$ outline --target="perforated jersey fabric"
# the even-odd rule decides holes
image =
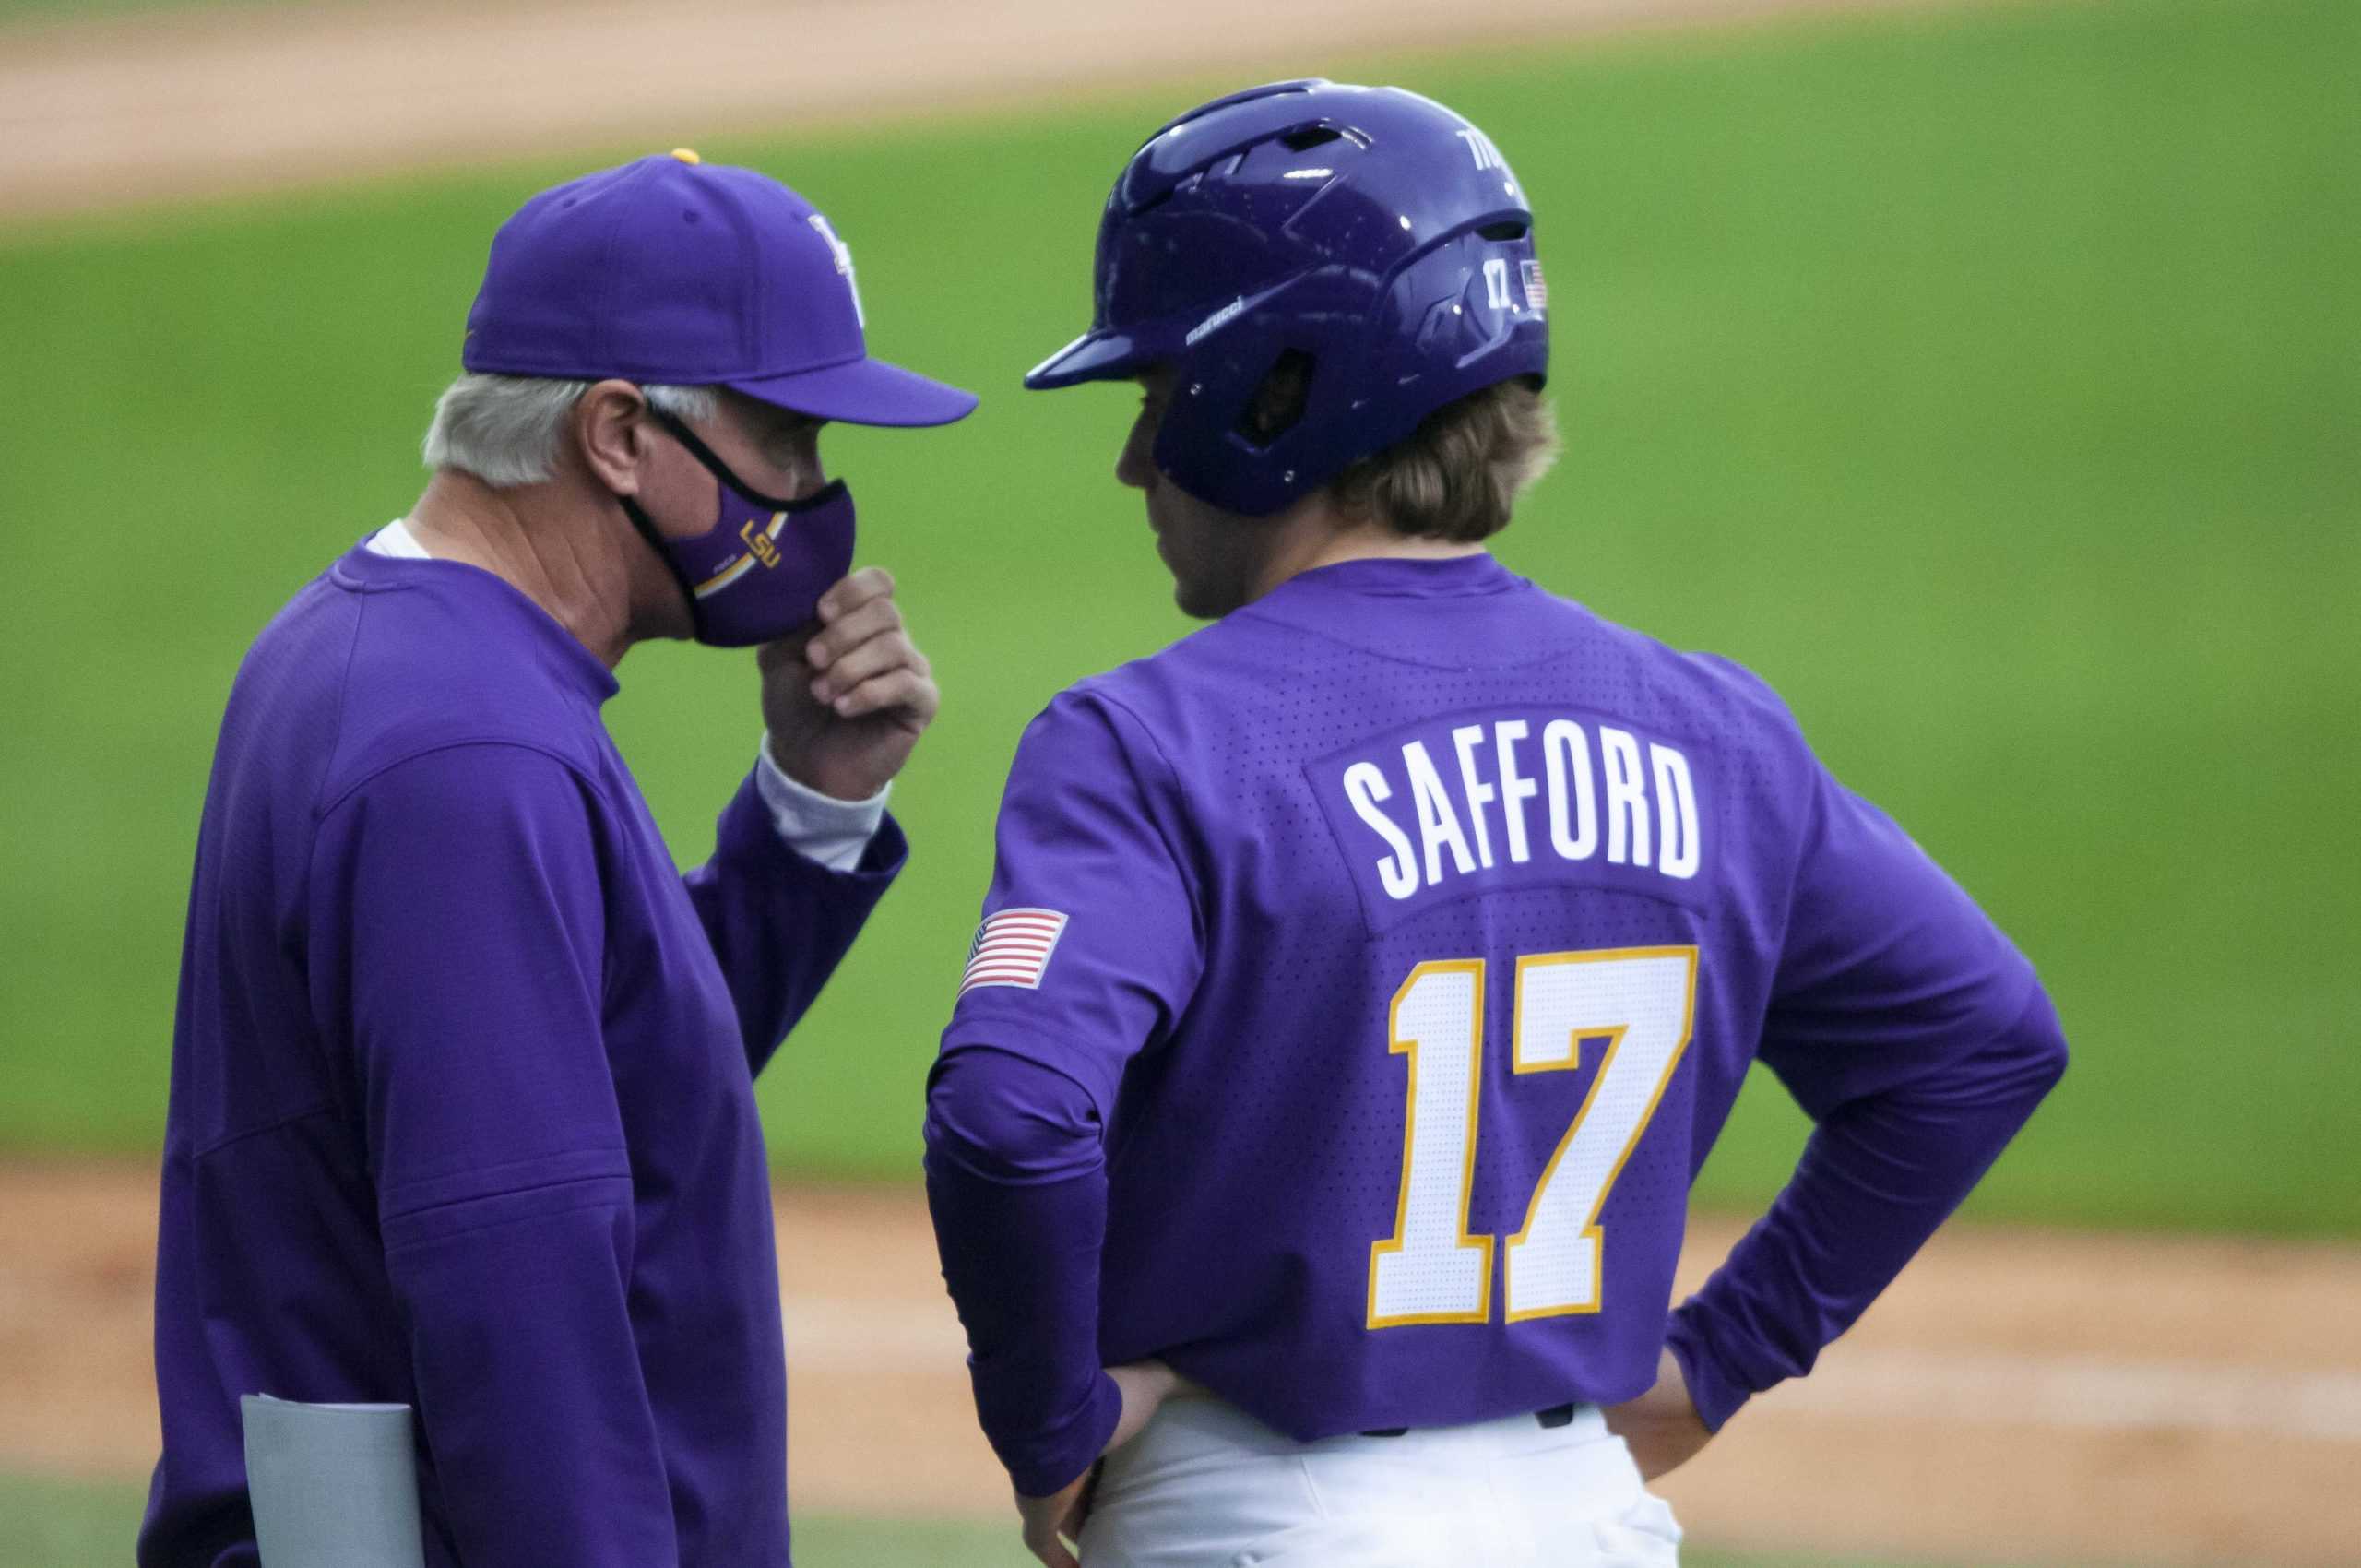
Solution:
[[[1098,1352],[1107,1364],[1153,1355],[1291,1438],[1478,1421],[1567,1401],[1615,1402],[1650,1386],[1665,1338],[1688,1189],[1758,1055],[1815,1114],[1915,1079],[2005,1032],[2034,993],[2032,967],[1903,830],[1829,776],[1770,689],[1728,660],[1675,651],[1536,587],[1481,553],[1450,560],[1361,560],[1309,571],[1185,641],[1062,693],[1026,731],[1011,770],[984,914],[1020,907],[1064,915],[1055,948],[1027,984],[973,985],[960,996],[943,1044],[1025,1057],[1081,1087],[1105,1124],[1108,1226],[1099,1273]]]

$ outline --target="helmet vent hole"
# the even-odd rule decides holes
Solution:
[[[1258,449],[1268,447],[1301,421],[1309,405],[1309,393],[1315,364],[1313,356],[1299,349],[1282,350],[1241,414],[1236,433]]]
[[[1477,231],[1479,237],[1489,242],[1509,242],[1524,239],[1529,232],[1529,225],[1524,221],[1512,220],[1484,225]]]
[[[1315,125],[1291,132],[1280,138],[1281,145],[1290,151],[1300,152],[1341,138],[1342,133],[1335,129],[1325,125]]]

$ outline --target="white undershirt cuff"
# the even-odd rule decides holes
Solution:
[[[773,760],[766,732],[758,752],[755,782],[779,835],[797,852],[836,872],[855,870],[882,824],[891,789],[890,781],[870,798],[847,802],[825,794],[789,777]]]

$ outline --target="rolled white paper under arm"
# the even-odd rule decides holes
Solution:
[[[244,1453],[257,1545],[263,1568],[423,1568],[411,1409],[408,1405],[307,1404],[252,1394],[242,1397]]]

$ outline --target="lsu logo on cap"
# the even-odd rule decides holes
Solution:
[[[824,215],[813,212],[807,220],[830,247],[835,258],[836,269],[847,281],[855,311],[857,324],[865,329],[865,315],[859,292],[853,260],[848,247],[836,233]]]

